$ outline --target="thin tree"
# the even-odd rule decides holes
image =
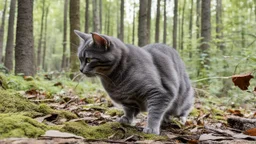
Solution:
[[[144,46],[146,45],[148,41],[147,40],[147,4],[148,0],[140,0],[139,16],[139,20],[138,33],[138,45],[140,46]]]
[[[6,10],[7,4],[7,0],[5,0],[4,3],[4,7],[2,16],[2,20],[0,28],[0,63],[2,63],[3,59],[3,45],[4,47],[3,43],[4,39],[5,27],[5,20]]]
[[[102,33],[102,23],[103,25],[102,20],[102,0],[99,0],[99,26],[100,24],[99,29],[99,33]]]
[[[45,20],[44,29],[45,27],[44,32],[44,39],[43,43],[44,41],[43,46],[43,60],[42,62],[43,70],[47,71],[46,70],[46,66],[45,61],[46,55],[47,41],[47,24],[48,18],[49,6],[47,6],[45,14]]]
[[[85,15],[85,33],[88,33],[89,31],[89,7],[90,5],[89,0],[86,0],[86,4],[85,8],[86,6]],[[67,0],[65,0],[65,1],[66,1]],[[65,7],[65,6],[64,5],[64,7]],[[65,11],[64,12],[65,14]],[[65,16],[64,15],[64,17],[65,17]],[[66,17],[67,17],[67,16],[66,15]],[[64,21],[64,23],[65,23],[65,22]]]
[[[164,2],[164,24],[163,37],[163,43],[166,43],[167,29],[167,18],[166,5],[166,0]]]
[[[40,33],[38,42],[37,57],[37,67],[38,69],[41,65],[41,63],[42,53],[41,55],[42,47],[42,40],[43,36],[44,24],[45,8],[45,0],[43,0],[43,4],[41,8],[42,8],[41,22],[40,29]]]
[[[211,0],[202,0],[201,5],[201,37],[202,37],[200,49],[202,54],[201,55],[203,54],[204,58],[203,62],[201,64],[201,68],[206,68],[203,66],[208,65],[208,67],[210,63],[209,60],[209,52],[208,52],[210,47],[211,35]]]
[[[190,50],[189,53],[189,57],[192,58],[192,35],[193,21],[193,5],[194,1],[192,0],[191,1],[190,15],[189,22],[189,40],[190,38],[189,46]]]
[[[4,64],[6,68],[8,68],[11,72],[13,69],[13,56],[14,40],[14,26],[15,16],[16,4],[16,0],[11,0],[10,9],[10,13],[8,25],[8,33],[6,49],[5,52],[6,50],[5,56],[5,60]]]
[[[135,29],[136,23],[135,19],[136,11],[135,12],[136,5],[134,0],[133,5],[133,22],[132,35],[132,43],[134,46],[135,42]]]
[[[216,38],[218,41],[222,39],[223,38],[222,25],[222,0],[216,0],[216,4],[217,2],[216,7]],[[223,51],[224,51],[222,42],[217,42],[217,44],[218,48],[222,50]]]
[[[33,30],[33,0],[18,0],[18,11],[17,22],[16,37],[15,56],[15,74],[18,74],[22,73],[27,76],[33,76],[35,73],[34,54],[34,49]]]
[[[200,37],[200,24],[201,10],[200,6],[201,2],[201,0],[196,0],[196,16],[197,14],[196,19],[196,35],[197,41]]]
[[[159,28],[160,18],[160,4],[161,0],[157,0],[157,11],[156,16],[155,31],[155,42],[159,42],[159,34],[160,26]]]
[[[100,30],[99,18],[98,5],[98,0],[93,0],[93,24],[94,28],[93,26],[94,30],[92,31],[96,32],[99,32]]]
[[[175,48],[176,50],[177,46],[177,29],[178,15],[178,0],[174,0],[174,11],[173,26],[173,48]]]
[[[66,62],[66,51],[67,47],[66,49],[67,43],[67,27],[68,11],[68,0],[65,0],[64,3],[64,7],[63,11],[64,15],[63,16],[63,41],[62,45],[63,43],[63,47],[62,62],[61,67],[63,71],[65,69],[67,65]],[[85,28],[86,29],[88,30],[86,25]],[[87,21],[86,22],[87,24]]]
[[[147,16],[147,21],[148,35],[148,43],[152,42],[151,41],[151,10],[152,0],[148,0],[148,9],[147,13],[148,11]]]
[[[71,72],[77,72],[79,69],[78,61],[77,56],[77,48],[79,44],[79,38],[75,35],[74,30],[80,30],[80,1],[78,0],[70,0],[69,14],[70,28],[70,64]],[[72,74],[71,77],[73,77]]]
[[[184,26],[185,12],[186,4],[186,0],[184,0],[183,5],[182,13],[181,26],[181,42],[180,49],[183,50],[184,48]]]
[[[121,0],[120,13],[121,11],[120,18],[121,21],[120,22],[120,32],[119,39],[123,41],[124,39],[124,0]]]

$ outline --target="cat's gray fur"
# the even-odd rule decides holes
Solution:
[[[162,121],[170,116],[179,116],[184,123],[193,105],[194,99],[194,92],[187,73],[186,72],[185,66],[175,49],[163,44],[151,44],[141,48],[131,45],[125,44],[116,38],[95,33],[87,34],[77,31],[74,32],[81,38],[81,43],[79,47],[78,54],[81,63],[80,70],[83,73],[88,76],[98,75],[105,89],[113,101],[118,104],[122,105],[124,112],[124,116],[121,117],[119,121],[123,123],[131,123],[133,119],[139,112],[148,111],[147,124],[143,131],[149,133],[160,134],[160,126]]]

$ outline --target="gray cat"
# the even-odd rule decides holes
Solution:
[[[161,123],[164,119],[168,120],[170,116],[179,116],[184,124],[193,105],[194,99],[194,92],[183,62],[176,51],[176,50],[163,44],[151,44],[140,48],[132,45],[124,44],[123,42],[116,38],[96,33],[86,34],[75,30],[75,33],[80,37],[81,41],[78,51],[78,55],[81,63],[80,67],[80,71],[88,77],[97,76],[100,78],[102,84],[112,100],[123,107],[124,115],[118,120],[122,123],[126,123],[130,124],[139,112],[148,111],[147,124],[143,131],[146,133],[160,134],[160,127]]]

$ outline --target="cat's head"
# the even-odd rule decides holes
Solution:
[[[122,55],[122,51],[125,49],[125,45],[119,40],[115,38],[106,35],[102,35],[94,32],[90,34],[88,34],[75,30],[74,32],[79,36],[80,40],[80,45],[78,49],[78,55],[80,62],[80,72],[84,74],[89,77],[95,76],[97,75],[102,76],[106,76],[110,74],[116,66],[120,60]]]

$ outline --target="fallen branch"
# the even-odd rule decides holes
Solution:
[[[227,120],[228,123],[230,127],[241,130],[243,131],[248,129],[255,128],[256,126],[256,119],[252,119],[237,117],[229,117]]]

